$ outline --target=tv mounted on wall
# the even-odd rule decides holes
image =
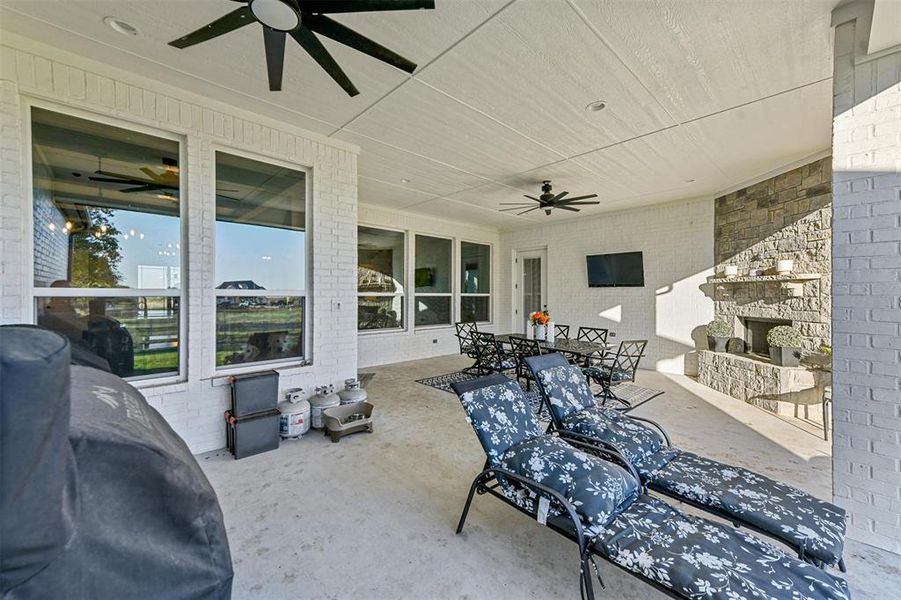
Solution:
[[[643,252],[628,252],[620,253],[596,255],[586,256],[589,287],[644,287]]]

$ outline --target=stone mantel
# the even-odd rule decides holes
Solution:
[[[808,274],[786,274],[782,275],[778,274],[773,275],[739,276],[730,277],[724,276],[712,276],[707,278],[708,283],[717,285],[730,284],[755,283],[778,283],[793,297],[803,297],[804,283],[821,279],[823,275],[810,273]]]

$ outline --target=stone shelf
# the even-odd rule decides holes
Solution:
[[[813,274],[791,273],[784,275],[777,275],[737,276],[733,277],[717,276],[712,276],[707,278],[708,283],[718,284],[757,283],[781,283],[783,288],[793,297],[800,297],[803,292],[803,286],[806,281],[818,280],[822,278],[822,274]]]

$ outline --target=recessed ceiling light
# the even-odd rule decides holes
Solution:
[[[687,179],[686,178],[685,183],[691,183],[695,182],[695,179]]]
[[[139,35],[139,31],[136,27],[125,21],[111,16],[107,16],[102,20],[105,24],[117,32],[124,35],[133,36]]]
[[[606,108],[606,101],[600,100],[592,102],[586,106],[586,110],[590,112],[598,112]]]
[[[406,184],[410,183],[410,180],[406,178],[403,178],[399,181],[402,181],[400,182]]]

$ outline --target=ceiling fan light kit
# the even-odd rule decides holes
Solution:
[[[599,201],[588,201],[589,199],[596,198],[598,194],[592,194],[567,198],[568,192],[564,191],[557,194],[552,193],[551,180],[544,180],[541,185],[542,194],[537,198],[527,194],[523,197],[539,204],[519,202],[504,202],[500,205],[507,205],[511,207],[499,209],[501,212],[516,211],[518,216],[537,210],[543,210],[546,215],[551,215],[553,209],[559,209],[571,212],[581,212],[574,206],[591,205],[598,205]]]
[[[315,34],[322,35],[411,74],[415,71],[417,64],[324,15],[332,13],[377,12],[399,10],[434,9],[435,0],[231,0],[244,5],[197,30],[168,43],[173,47],[183,49],[218,37],[255,22],[262,26],[270,91],[281,91],[286,39],[289,34],[350,97],[360,93]]]

